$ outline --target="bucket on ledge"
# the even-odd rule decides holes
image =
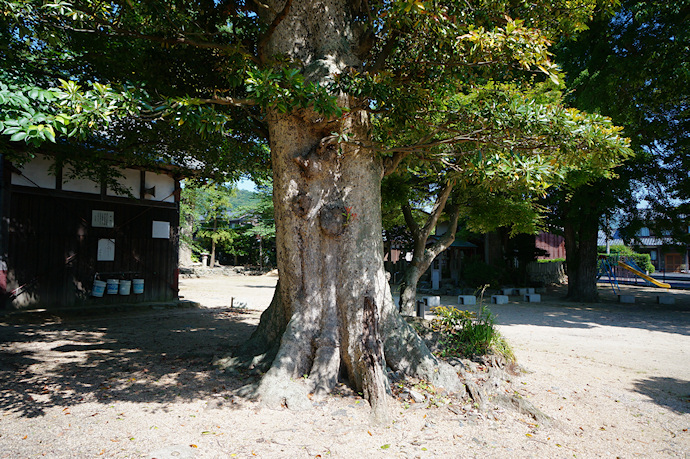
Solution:
[[[103,297],[106,287],[106,282],[104,281],[98,280],[94,280],[93,286],[92,289],[92,296],[95,297]]]
[[[144,290],[144,279],[133,279],[132,282],[132,290],[134,294],[143,294]]]
[[[119,280],[117,279],[107,279],[106,294],[111,295],[118,294],[119,290]]]
[[[120,280],[119,285],[119,294],[122,295],[130,295],[131,288],[132,282],[131,280]]]

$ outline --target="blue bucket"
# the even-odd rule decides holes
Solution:
[[[97,297],[103,297],[105,290],[106,286],[106,282],[99,280],[94,280],[94,282],[92,290],[92,296]]]
[[[122,295],[130,295],[131,285],[132,284],[131,280],[121,280],[119,284],[119,294]]]
[[[106,293],[109,295],[113,295],[118,294],[119,290],[119,280],[117,279],[107,279]]]
[[[132,282],[132,293],[135,294],[143,294],[144,290],[144,279],[133,279]]]

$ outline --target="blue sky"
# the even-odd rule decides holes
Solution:
[[[238,181],[236,185],[238,189],[246,190],[256,192],[257,190],[256,186],[254,182],[248,179],[242,179]]]

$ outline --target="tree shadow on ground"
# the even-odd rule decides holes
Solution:
[[[214,358],[225,355],[248,339],[258,320],[258,312],[199,308],[200,309],[132,312],[123,315],[65,320],[59,323],[25,324],[0,323],[0,411],[31,417],[42,416],[48,408],[94,402],[106,404],[121,401],[157,404],[164,411],[169,404],[179,401],[207,400],[212,397],[216,404],[232,398],[230,392],[255,380],[255,376],[248,374],[235,375],[231,378],[217,371],[212,365]]]
[[[592,328],[600,326],[634,328],[690,336],[690,306],[686,304],[690,297],[690,292],[676,293],[678,300],[676,305],[663,305],[654,303],[651,299],[642,297],[636,304],[618,304],[603,294],[601,303],[586,303],[568,302],[558,296],[559,291],[552,291],[543,297],[541,303],[515,302],[503,305],[487,304],[488,308],[496,315],[498,325],[530,325],[563,328]]]
[[[658,405],[669,409],[679,414],[685,414],[690,413],[690,381],[680,380],[675,378],[665,377],[651,377],[634,381],[635,392],[648,396],[652,401]]]

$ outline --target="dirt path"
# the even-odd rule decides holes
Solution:
[[[441,396],[423,404],[398,404],[392,426],[371,427],[366,403],[346,389],[304,412],[272,411],[233,395],[233,391],[254,378],[250,375],[231,377],[215,371],[209,363],[248,337],[258,320],[259,312],[228,310],[228,296],[260,309],[269,304],[276,277],[235,276],[182,280],[182,295],[210,308],[182,310],[148,310],[115,316],[33,324],[1,323],[0,327],[0,457],[147,457],[151,458],[218,457],[508,457],[688,457],[690,446],[690,312],[684,295],[675,306],[660,307],[649,303],[622,307],[612,301],[594,305],[563,304],[554,291],[540,304],[517,303],[493,307],[503,333],[511,340],[520,363],[530,372],[515,379],[513,388],[555,419],[553,426],[538,426],[526,416],[495,407],[478,416],[471,406],[447,405]]]

